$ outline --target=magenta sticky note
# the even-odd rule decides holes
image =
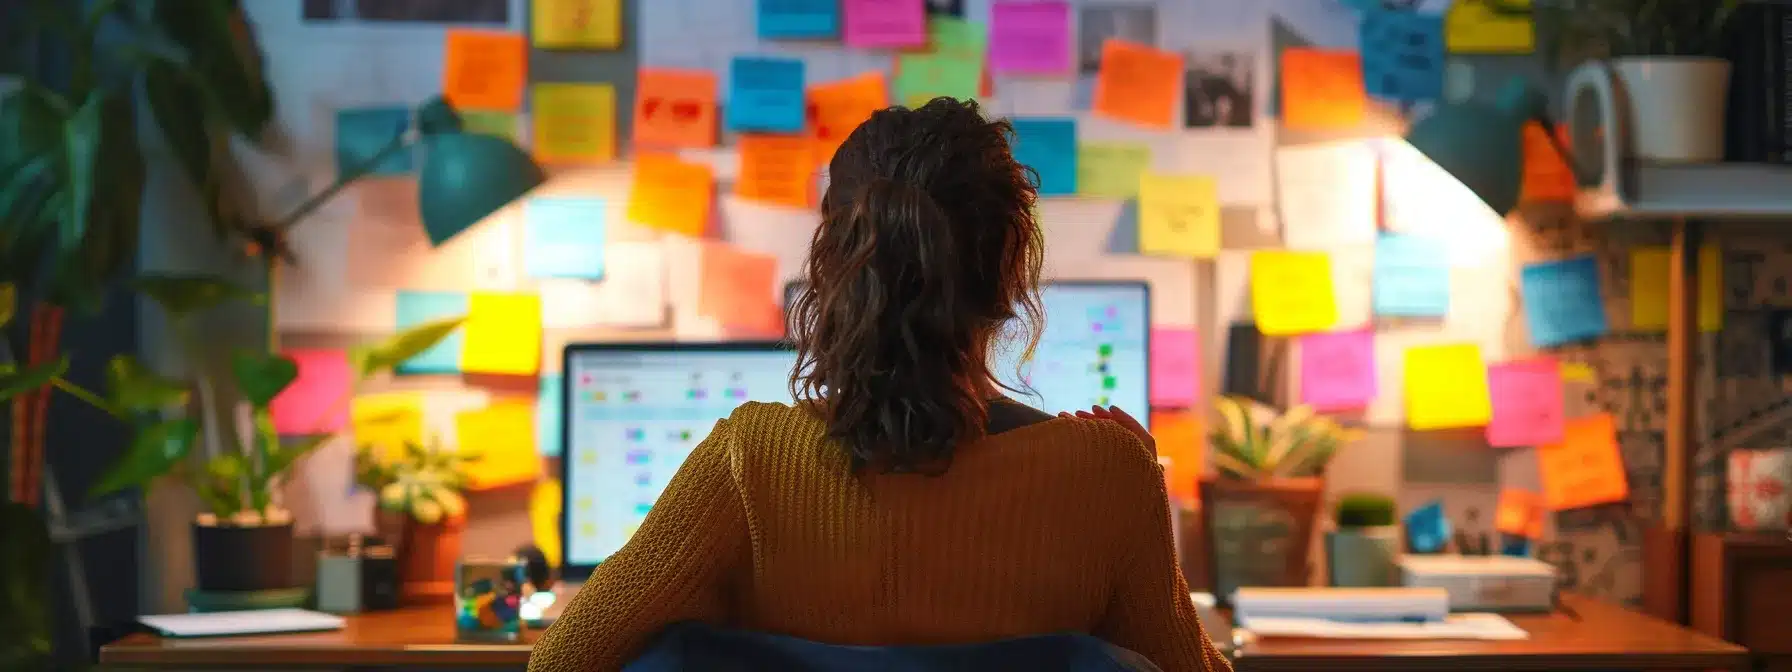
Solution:
[[[297,363],[298,377],[269,405],[276,431],[283,435],[304,435],[336,432],[347,426],[349,418],[349,395],[353,381],[352,370],[346,353],[341,350],[312,350],[301,349],[282,351],[283,355],[291,358]]]
[[[1195,406],[1198,399],[1199,385],[1199,333],[1193,329],[1153,328],[1150,334],[1149,404],[1156,408],[1185,408]]]
[[[1333,411],[1366,407],[1376,396],[1378,389],[1373,332],[1368,330],[1306,334],[1299,339],[1300,401],[1321,411]]]
[[[1071,65],[1070,16],[1068,3],[1060,1],[1016,2],[996,2],[991,9],[991,27],[989,54],[990,66],[994,72],[1006,74],[1063,74],[1069,72]]]
[[[1486,428],[1486,437],[1490,445],[1498,447],[1541,446],[1560,442],[1563,438],[1565,419],[1565,404],[1562,378],[1558,361],[1549,357],[1489,365],[1487,374],[1492,408],[1491,418]]]
[[[864,48],[895,47],[918,47],[927,45],[927,20],[924,0],[844,0],[844,41],[848,46]]]

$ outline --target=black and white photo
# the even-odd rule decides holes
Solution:
[[[303,18],[308,21],[339,21],[468,24],[504,26],[510,24],[510,0],[303,0]]]
[[[1253,55],[1247,52],[1215,50],[1184,52],[1186,74],[1184,110],[1185,126],[1189,128],[1249,128],[1253,125],[1255,92],[1255,66]]]
[[[925,6],[929,15],[960,17],[964,16],[964,0],[926,0]]]
[[[1079,14],[1078,54],[1079,72],[1086,75],[1094,74],[1099,70],[1103,43],[1109,39],[1118,39],[1143,45],[1156,47],[1158,40],[1157,11],[1155,5],[1104,5],[1082,7]]]

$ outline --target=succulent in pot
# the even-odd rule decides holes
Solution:
[[[1400,537],[1397,522],[1397,505],[1391,497],[1376,493],[1353,493],[1342,496],[1335,506],[1335,529],[1328,531],[1326,537],[1326,554],[1330,585],[1342,587],[1374,587],[1398,585],[1397,559],[1400,549]]]

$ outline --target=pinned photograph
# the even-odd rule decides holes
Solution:
[[[1249,128],[1253,125],[1255,93],[1255,60],[1252,53],[1238,51],[1192,51],[1184,53],[1186,76],[1184,115],[1187,128]]]
[[[493,25],[504,26],[510,23],[510,0],[303,0],[303,18],[307,21],[343,21]]]
[[[925,9],[929,15],[961,17],[964,15],[964,0],[925,0]]]
[[[1155,47],[1158,41],[1158,20],[1156,7],[1152,5],[1103,5],[1082,7],[1079,16],[1078,54],[1079,74],[1092,75],[1100,71],[1102,44],[1111,38],[1143,45]]]

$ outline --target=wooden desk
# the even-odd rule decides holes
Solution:
[[[1300,670],[1401,672],[1422,670],[1528,672],[1563,670],[1743,670],[1747,654],[1742,648],[1643,615],[1575,596],[1565,596],[1563,602],[1574,614],[1514,616],[1512,620],[1532,634],[1531,640],[1513,642],[1268,639],[1243,646],[1236,661],[1238,672]],[[146,668],[324,668],[397,666],[519,668],[526,663],[531,637],[517,645],[455,645],[446,608],[436,607],[351,616],[348,627],[338,632],[210,639],[165,639],[146,634],[133,635],[103,647],[102,664]]]

